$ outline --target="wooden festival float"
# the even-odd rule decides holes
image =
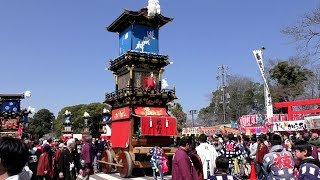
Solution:
[[[119,41],[120,55],[110,62],[109,70],[112,71],[115,78],[115,91],[106,95],[105,103],[111,105],[111,129],[110,146],[102,155],[101,165],[103,172],[108,173],[115,170],[119,172],[121,177],[130,177],[135,169],[151,168],[149,150],[155,146],[160,146],[164,151],[169,160],[171,159],[177,149],[169,146],[173,143],[174,136],[177,136],[177,129],[176,118],[168,115],[168,104],[176,99],[175,89],[162,89],[162,75],[164,71],[164,67],[171,64],[167,55],[160,55],[158,41],[160,27],[173,20],[172,18],[164,17],[160,13],[156,13],[151,17],[148,8],[144,8],[139,11],[132,11],[126,10],[106,29],[111,32],[115,32],[119,34]]]
[[[26,131],[28,126],[29,120],[29,119],[28,115],[34,112],[34,108],[29,107],[27,108],[21,108],[21,99],[32,96],[30,91],[26,91],[25,93],[19,94],[0,94],[0,135],[1,137],[6,136],[10,136],[19,138],[24,134],[29,136],[29,135]]]
[[[70,111],[66,110],[64,114],[64,120],[63,124],[64,128],[62,132],[63,133],[62,136],[63,141],[66,142],[68,139],[73,138],[73,134],[72,125],[73,124],[72,119],[72,113]]]

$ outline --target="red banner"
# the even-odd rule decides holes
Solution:
[[[124,148],[128,147],[130,134],[130,121],[115,121],[117,122],[112,122],[111,129],[112,127],[112,132],[110,141],[113,148],[114,147],[119,147]]]
[[[268,122],[272,124],[272,123],[282,121],[287,121],[288,119],[288,115],[286,114],[274,114],[273,117],[269,118],[268,121]]]
[[[126,119],[130,118],[130,108],[128,107],[122,107],[124,108],[120,108],[112,110],[112,121],[123,120],[121,119]]]
[[[163,136],[176,136],[177,134],[177,129],[176,118],[168,116],[167,117],[155,116],[142,116],[140,122],[141,120],[141,135],[149,135],[156,136],[154,135]],[[112,131],[114,131],[113,128]]]
[[[134,107],[135,114],[139,115],[140,116],[168,116],[166,109],[167,108],[157,107]]]
[[[262,123],[266,120],[265,119],[264,115],[259,115],[256,114],[252,115],[245,115],[240,117],[239,120],[239,126],[242,127],[250,126],[255,125],[261,123]],[[273,117],[269,118],[268,119],[268,123],[272,123],[282,121],[287,121],[288,119],[288,115],[286,114],[273,114]],[[297,117],[299,117],[298,115]]]

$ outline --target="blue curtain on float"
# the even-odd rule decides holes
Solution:
[[[1,107],[1,112],[19,112],[20,110],[20,104],[19,100],[4,100]]]

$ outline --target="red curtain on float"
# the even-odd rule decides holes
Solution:
[[[112,125],[112,135],[110,140],[112,147],[117,147],[126,148],[129,143],[130,131],[130,119],[128,120],[121,120],[113,121],[111,127]]]
[[[177,129],[176,120],[174,117],[166,116],[142,116],[140,120],[141,122],[141,135],[150,135],[155,136],[153,135],[164,136],[176,136],[177,134]]]

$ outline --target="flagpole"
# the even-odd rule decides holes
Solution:
[[[267,115],[267,109],[268,105],[267,98],[267,94],[266,83],[265,82],[263,83],[264,87],[263,85],[264,89],[264,94],[265,108],[265,112]],[[263,58],[264,60],[264,50],[267,49],[263,46],[261,49],[262,60]]]

